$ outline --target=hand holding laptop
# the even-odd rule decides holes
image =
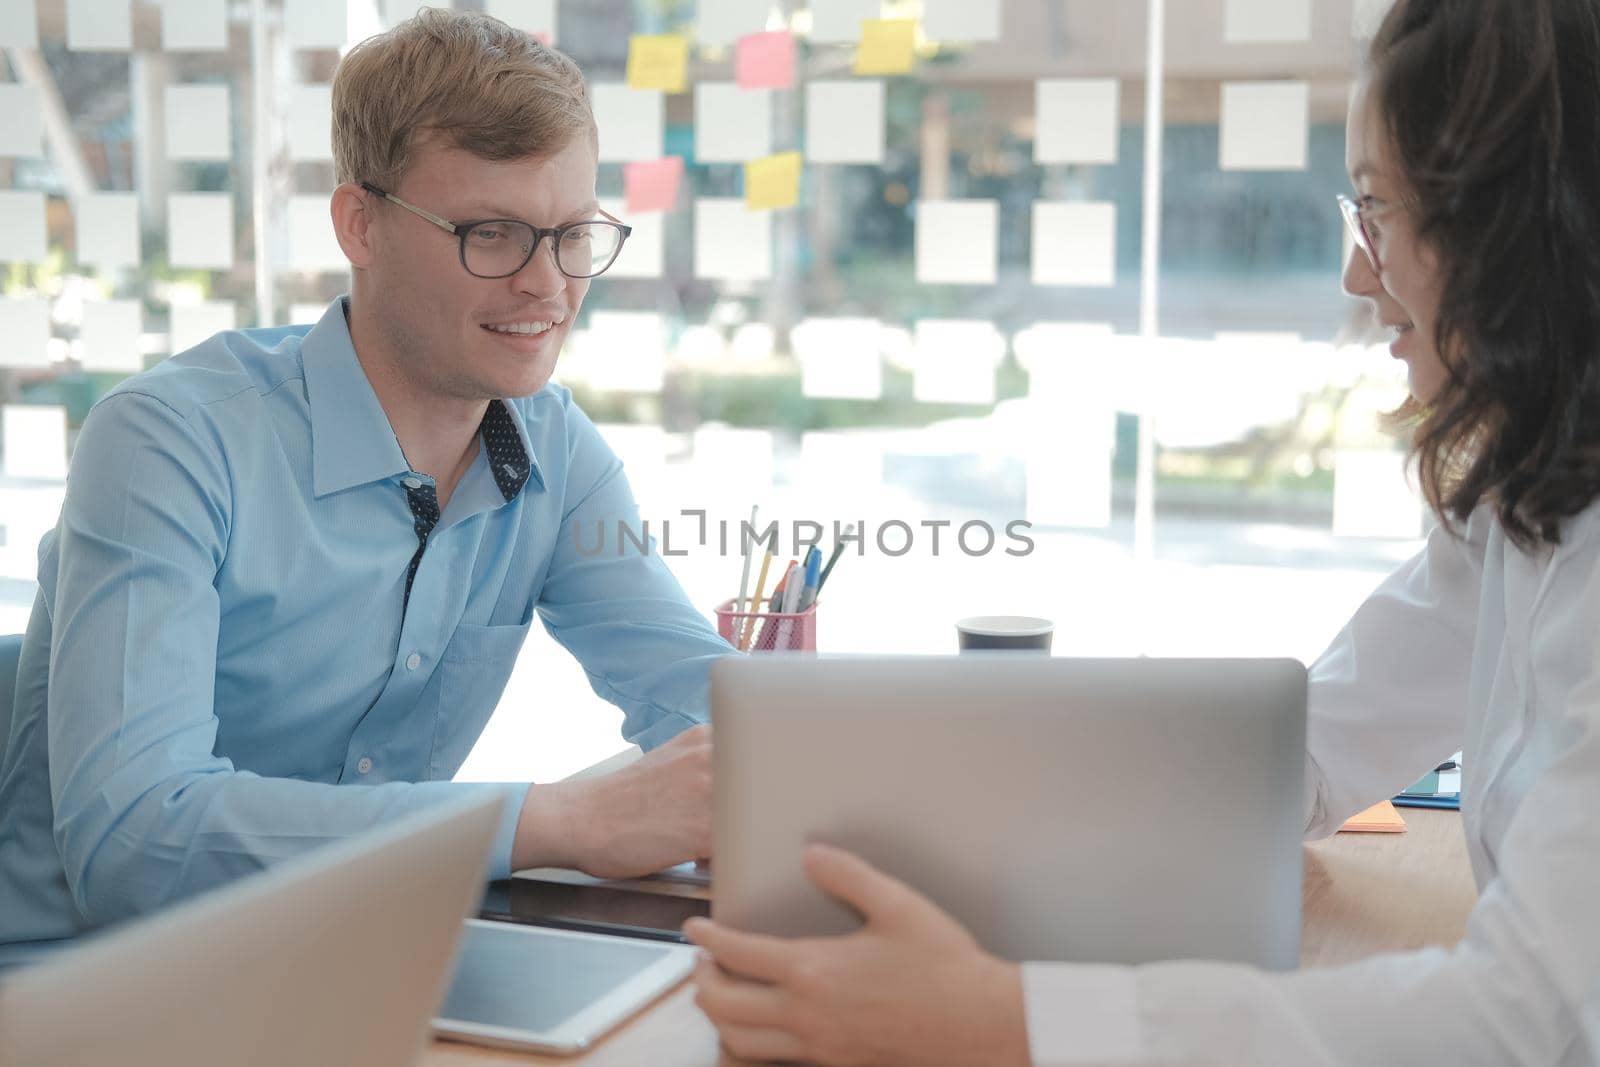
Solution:
[[[964,927],[924,896],[851,853],[822,845],[811,845],[804,856],[805,875],[820,889],[849,905],[866,920],[863,929],[845,936],[785,941],[739,931],[706,919],[690,919],[684,929],[690,941],[715,957],[700,960],[695,971],[696,1002],[716,1026],[729,1050],[743,1059],[833,1063],[842,1049],[873,1062],[1030,1064],[1019,966],[986,953]],[[928,1004],[960,1005],[963,1010],[928,1012]],[[807,1024],[817,1019],[829,1020],[825,1030]]]

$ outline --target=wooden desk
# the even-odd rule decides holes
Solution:
[[[1463,935],[1466,917],[1476,898],[1457,812],[1409,809],[1403,813],[1410,829],[1404,834],[1345,834],[1305,847],[1303,967],[1336,965],[1379,952],[1411,949],[1431,944],[1453,945]],[[714,1029],[693,1005],[693,987],[686,983],[582,1057],[566,1058],[507,1052],[436,1041],[421,1059],[425,1067],[472,1067],[486,1063],[565,1064],[577,1067],[713,1067],[731,1067],[738,1062],[720,1052]]]

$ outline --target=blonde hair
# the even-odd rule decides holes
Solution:
[[[400,182],[418,140],[435,137],[488,160],[545,159],[562,151],[581,133],[597,146],[597,130],[582,74],[570,57],[484,13],[423,8],[413,17],[356,45],[339,63],[332,85],[332,142],[338,182],[370,182],[390,190]]]

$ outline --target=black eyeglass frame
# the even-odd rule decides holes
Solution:
[[[402,199],[368,182],[360,182],[361,188],[380,198],[398,205],[456,237],[458,241],[458,257],[463,268],[472,276],[489,280],[511,277],[524,269],[536,253],[544,237],[552,238],[555,266],[567,277],[579,280],[591,279],[604,273],[617,259],[625,242],[632,232],[632,228],[602,209],[597,209],[604,218],[571,223],[556,227],[537,227],[521,219],[505,218],[490,218],[452,222]],[[485,275],[474,271],[467,265],[466,248],[467,237],[474,228],[494,223],[508,223],[528,228],[534,235],[526,256],[516,268],[499,274]],[[560,253],[561,237],[578,226],[608,225],[620,232],[617,246],[610,258],[600,269],[587,274],[574,274],[561,265]]]

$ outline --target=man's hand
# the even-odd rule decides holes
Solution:
[[[711,846],[711,733],[708,725],[691,728],[623,769],[598,777],[531,787],[525,800],[513,850],[513,867],[557,866],[575,868],[600,878],[638,877],[684,861],[709,857]]]
[[[806,1062],[835,1067],[877,1065],[998,1065],[1027,1067],[1029,1056],[1019,967],[988,955],[960,925],[921,895],[847,852],[812,844],[804,857],[807,874],[816,885],[854,907],[867,920],[863,930],[841,937],[790,940],[738,932],[707,920],[691,919],[684,929],[689,938],[709,954],[696,971],[698,1004],[716,1026],[727,1049],[741,1058]]]

